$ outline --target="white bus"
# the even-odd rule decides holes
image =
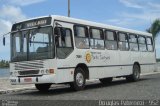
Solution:
[[[105,84],[111,82],[114,77],[125,77],[129,81],[136,81],[140,79],[140,73],[155,71],[155,65],[156,61],[155,56],[155,51],[153,39],[151,34],[144,32],[127,29],[93,22],[77,19],[60,16],[53,15],[53,16],[40,17],[28,20],[22,22],[16,23],[12,26],[11,35],[11,52],[10,75],[10,80],[11,84],[35,84],[36,88],[40,91],[46,91],[50,88],[51,84],[56,84],[61,83],[66,84],[70,84],[74,90],[82,90],[85,86],[86,80],[94,79],[98,79]]]

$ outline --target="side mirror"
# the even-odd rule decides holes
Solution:
[[[3,44],[5,47],[5,37],[3,37]]]

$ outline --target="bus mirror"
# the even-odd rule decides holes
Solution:
[[[5,47],[5,37],[3,37],[3,44]]]

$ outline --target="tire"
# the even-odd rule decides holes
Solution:
[[[140,78],[140,68],[138,64],[134,64],[133,69],[133,74],[126,77],[126,80],[132,82],[138,81]]]
[[[70,83],[70,86],[73,90],[78,91],[83,90],[85,87],[86,79],[84,71],[82,68],[79,67],[75,69],[74,77],[74,81]]]
[[[47,92],[49,89],[51,85],[52,84],[35,84],[35,87],[41,92]]]
[[[111,78],[107,78],[99,79],[101,83],[106,84],[111,83],[113,79],[112,76]]]

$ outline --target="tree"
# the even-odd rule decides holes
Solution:
[[[1,60],[0,63],[0,68],[5,68],[9,67],[9,61]]]
[[[151,24],[150,29],[149,27],[146,31],[150,33],[152,33],[154,39],[157,37],[160,32],[160,19],[157,19]]]

